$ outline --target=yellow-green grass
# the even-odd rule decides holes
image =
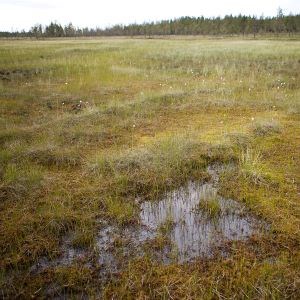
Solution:
[[[213,220],[216,220],[221,214],[221,206],[219,201],[217,197],[217,195],[211,195],[206,198],[202,199],[200,199],[199,203],[196,209],[199,210],[205,215]]]
[[[300,180],[300,128],[299,124],[300,102],[300,42],[295,40],[183,39],[119,39],[48,40],[40,41],[18,40],[0,40],[0,71],[9,72],[6,79],[0,79],[0,267],[0,280],[2,295],[9,297],[42,297],[62,295],[113,298],[171,298],[175,299],[256,298],[299,298]],[[32,265],[46,255],[50,260],[60,256],[63,238],[71,235],[73,245],[93,251],[102,220],[124,226],[138,222],[138,206],[134,199],[155,201],[164,191],[179,187],[190,179],[206,180],[209,176],[205,170],[207,165],[214,162],[224,163],[234,161],[236,166],[222,174],[220,184],[222,194],[243,202],[248,208],[271,224],[271,231],[263,237],[228,245],[230,255],[226,258],[218,257],[189,264],[164,266],[145,258],[130,262],[118,277],[103,283],[97,266],[87,267],[77,261],[69,266],[51,266],[38,275],[29,271]]]

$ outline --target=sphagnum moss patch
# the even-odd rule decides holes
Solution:
[[[18,70],[22,73],[0,82],[0,218],[1,294],[7,298],[51,297],[68,296],[72,297],[133,298],[213,299],[218,298],[299,298],[299,237],[299,187],[300,181],[299,162],[299,60],[300,44],[297,39],[292,40],[182,39],[117,39],[28,41],[22,40],[2,40],[0,47],[0,70]],[[203,259],[185,264],[162,265],[145,256],[122,263],[123,269],[103,279],[103,272],[95,259],[97,235],[107,224],[124,228],[139,223],[139,205],[146,200],[153,201],[193,180],[210,181],[206,166],[214,164],[234,164],[221,174],[218,182],[220,195],[242,202],[253,213],[270,224],[270,231],[263,236],[224,245],[227,255]],[[87,253],[66,264],[56,263],[64,254],[65,239],[71,239],[69,244],[80,248]],[[161,249],[165,242],[162,238],[159,243]],[[68,251],[69,256],[77,252]]]

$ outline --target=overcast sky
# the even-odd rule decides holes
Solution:
[[[46,25],[52,21],[56,21],[64,25],[70,22],[77,26],[84,27],[104,27],[116,24],[126,24],[135,22],[154,21],[164,19],[168,19],[183,16],[199,16],[203,15],[207,17],[218,16],[223,16],[227,14],[231,14],[236,15],[240,13],[245,15],[270,16],[276,15],[277,9],[280,6],[285,14],[294,13],[292,14],[300,13],[300,0],[222,0],[149,0],[145,1],[141,0],[75,0],[0,0],[0,31],[8,30],[6,31],[28,29],[33,25],[39,23]]]

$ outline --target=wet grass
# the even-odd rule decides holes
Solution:
[[[107,210],[107,216],[114,222],[115,222],[119,225],[123,225],[136,222],[136,211],[137,209],[132,202],[127,202],[123,200],[116,198],[107,198],[104,200],[105,208],[106,212]]]
[[[217,219],[219,215],[220,217],[221,211],[221,207],[219,202],[217,198],[217,196],[213,197],[202,199],[200,201],[197,208],[198,209],[200,210],[210,218],[213,219]]]
[[[66,295],[110,298],[168,298],[179,299],[252,298],[299,298],[300,211],[299,196],[300,177],[299,86],[299,41],[229,40],[200,39],[184,40],[99,39],[95,40],[1,41],[0,50],[0,270],[1,294],[8,298],[51,297]],[[146,257],[131,261],[117,276],[103,282],[97,265],[78,261],[68,265],[45,268],[42,273],[31,272],[30,268],[42,257],[53,259],[61,255],[63,240],[71,235],[73,245],[91,251],[95,248],[96,237],[103,221],[122,226],[138,223],[139,203],[146,200],[154,201],[167,191],[178,188],[189,180],[210,180],[205,168],[213,162],[222,163],[234,162],[234,168],[223,171],[219,182],[221,195],[243,202],[253,213],[267,220],[271,225],[270,233],[244,242],[227,243],[228,257],[217,257],[188,264],[164,266]],[[219,210],[212,198],[201,208],[216,216]],[[152,245],[161,249],[167,243],[163,234]],[[173,226],[164,223],[166,232]]]
[[[160,225],[158,229],[159,232],[163,235],[168,235],[169,232],[170,234],[170,232],[174,227],[175,223],[172,217],[173,216],[167,216],[166,220],[161,224]]]

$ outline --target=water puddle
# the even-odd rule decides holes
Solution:
[[[131,259],[148,255],[160,263],[167,264],[173,262],[181,263],[191,261],[197,258],[205,258],[213,256],[217,252],[222,255],[226,255],[223,244],[230,241],[244,240],[254,235],[261,235],[268,229],[268,225],[253,215],[240,203],[231,199],[227,199],[218,194],[218,187],[219,175],[224,167],[215,165],[209,166],[207,170],[211,177],[210,181],[206,183],[195,182],[191,181],[178,189],[167,193],[158,201],[147,201],[142,203],[140,207],[139,224],[123,227],[119,227],[102,220],[93,257],[97,261],[104,279],[107,279],[109,274],[113,274],[120,271]],[[73,249],[70,239],[66,239],[63,248],[63,255],[49,264],[48,260],[39,262],[40,266],[53,265],[68,265],[82,257],[89,257],[88,250]]]
[[[217,249],[222,249],[222,244],[227,241],[244,240],[254,235],[262,234],[268,225],[249,213],[243,205],[231,199],[226,199],[218,194],[218,188],[219,174],[224,167],[215,165],[208,167],[207,171],[211,176],[210,182],[204,183],[190,181],[186,185],[166,194],[160,201],[149,201],[141,203],[140,220],[140,225],[120,229],[112,226],[106,227],[99,233],[98,246],[100,250],[100,261],[104,268],[117,269],[116,257],[123,262],[128,258],[140,256],[150,252],[144,246],[153,244],[150,253],[155,259],[163,263],[169,263],[175,261],[180,263],[188,261],[198,257],[211,257]],[[155,239],[163,237],[167,241],[165,246],[156,247]],[[127,242],[117,244],[125,237]]]
[[[212,183],[201,184],[193,182],[189,182],[186,186],[166,195],[160,202],[146,202],[141,205],[141,223],[154,231],[158,231],[163,224],[173,222],[168,234],[178,254],[178,259],[180,262],[187,261],[195,257],[207,257],[213,254],[213,250],[227,240],[242,240],[260,232],[261,228],[260,223],[254,217],[247,214],[241,205],[230,199],[225,199],[217,194],[217,190]],[[202,208],[199,203],[207,201],[207,199],[213,199],[217,212],[215,215]]]

